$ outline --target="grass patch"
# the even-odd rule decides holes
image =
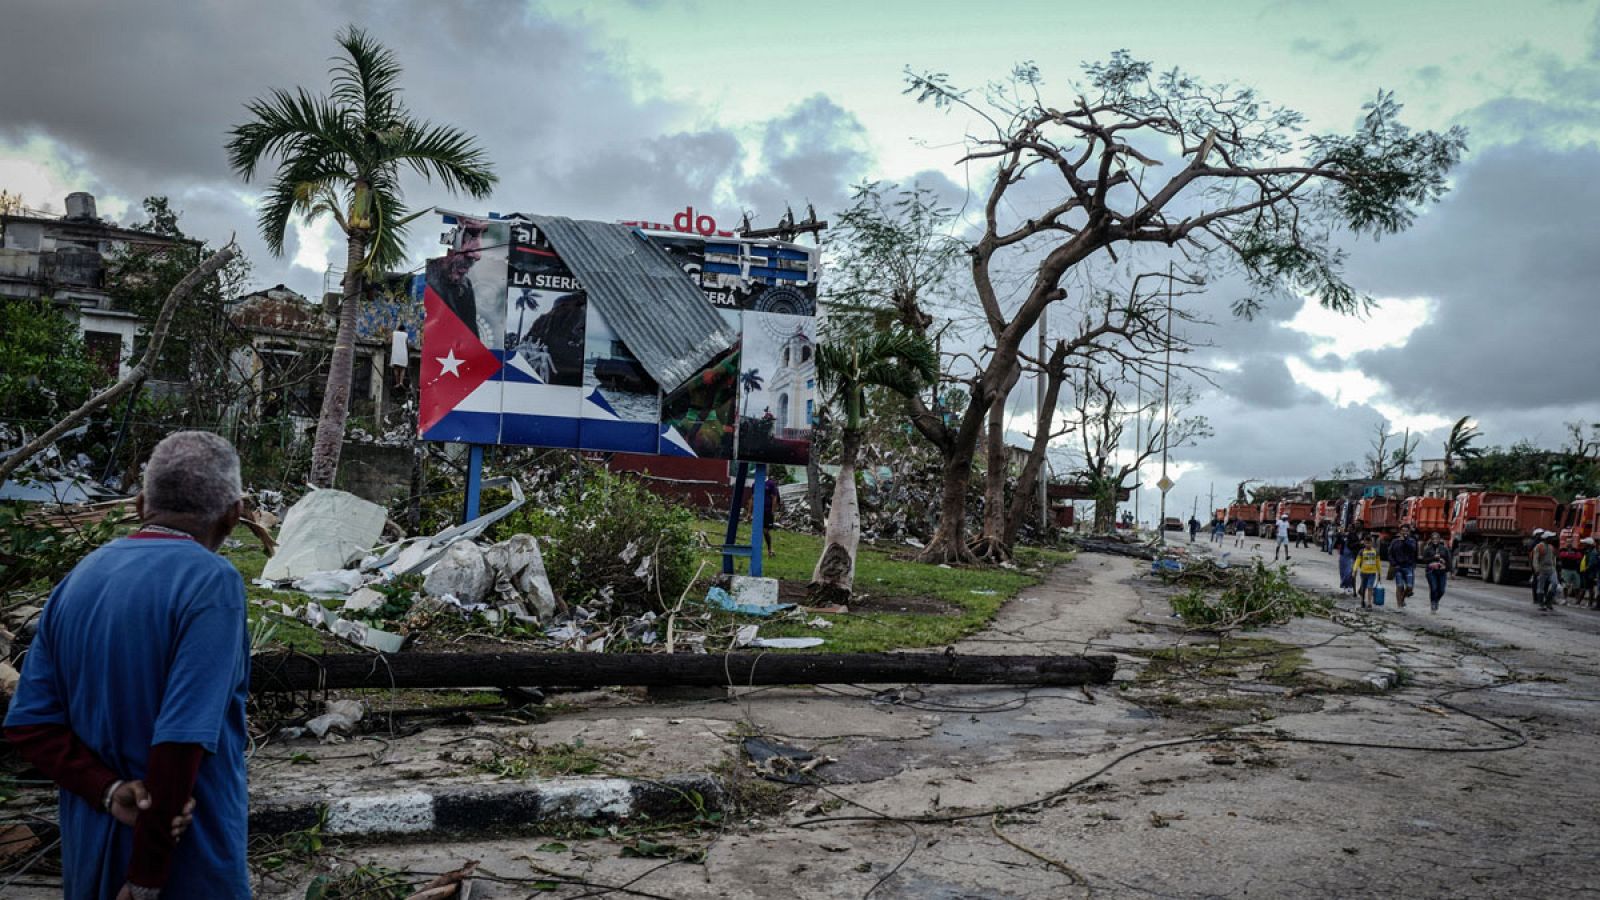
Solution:
[[[1307,662],[1304,652],[1296,647],[1265,638],[1226,638],[1214,644],[1185,644],[1153,650],[1148,653],[1149,662],[1135,679],[1140,684],[1150,684],[1164,681],[1187,679],[1208,680],[1232,678],[1245,669],[1266,664],[1256,679],[1264,682],[1283,685],[1299,684],[1301,673]]]
[[[763,622],[756,618],[728,616],[742,624],[759,621],[763,637],[818,636],[827,641],[821,649],[831,652],[875,652],[946,645],[983,628],[1005,602],[1041,580],[1050,569],[1073,560],[1073,552],[1046,548],[1018,547],[1014,567],[948,567],[915,562],[910,557],[913,548],[902,545],[875,546],[864,543],[858,552],[855,607],[851,613],[825,615],[833,627],[820,630],[795,621]],[[221,550],[245,579],[249,625],[254,630],[262,622],[272,629],[268,647],[310,653],[349,652],[352,648],[333,636],[274,610],[282,603],[301,608],[309,598],[295,593],[273,591],[250,583],[259,577],[267,558],[254,536],[241,527],[232,535],[239,545]],[[776,555],[764,557],[764,575],[792,584],[805,585],[822,550],[821,536],[778,530],[774,532]],[[701,580],[689,589],[690,599],[703,598],[711,578],[721,571],[720,549],[726,523],[702,520],[696,524],[710,545],[697,553],[705,563]],[[899,600],[915,610],[936,603],[944,612],[894,611]],[[740,528],[740,540],[749,541],[749,525]],[[737,571],[747,571],[747,563],[740,562]],[[268,601],[270,609],[255,601]]]
[[[253,634],[258,627],[271,628],[268,649],[282,649],[314,654],[352,649],[348,645],[329,634],[313,628],[300,620],[275,611],[280,603],[287,603],[292,607],[302,607],[309,598],[299,593],[274,591],[254,585],[253,580],[259,577],[268,559],[258,540],[246,528],[238,527],[231,536],[240,546],[222,548],[220,553],[238,569],[245,582],[248,626]],[[272,609],[264,608],[255,601],[270,601]]]
[[[829,652],[874,652],[947,645],[986,626],[1004,602],[1040,581],[1050,569],[1073,559],[1072,552],[1028,547],[1018,548],[1016,568],[984,567],[949,567],[916,562],[908,557],[913,549],[904,545],[876,546],[863,543],[858,551],[854,601],[851,613],[823,615],[834,624],[828,629],[811,628],[800,622],[780,620],[760,623],[763,637],[817,636],[826,640],[820,649]],[[764,557],[762,575],[793,583],[806,584],[822,551],[822,536],[781,531],[774,531],[776,555]],[[700,553],[711,576],[721,571],[720,550],[726,523],[703,521],[699,525],[712,547]],[[913,601],[936,600],[950,609],[944,614],[854,611],[857,602],[874,610],[893,607],[897,597]],[[706,575],[690,589],[690,597],[703,597],[708,582]],[[740,540],[748,541],[749,525],[740,526]],[[740,622],[760,621],[740,616]],[[735,570],[747,571],[741,562]]]

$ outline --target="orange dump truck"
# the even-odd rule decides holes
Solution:
[[[1447,534],[1450,530],[1451,512],[1448,501],[1441,497],[1412,497],[1403,501],[1401,508],[1401,522],[1412,527],[1419,541],[1424,541],[1433,533]]]
[[[1401,522],[1400,504],[1398,500],[1382,497],[1368,497],[1360,500],[1355,516],[1356,525],[1363,530],[1378,532],[1388,538],[1398,531]]]
[[[1575,500],[1565,508],[1560,520],[1559,537],[1559,546],[1561,550],[1571,553],[1581,551],[1581,541],[1586,538],[1594,538],[1600,542],[1600,521],[1600,498],[1580,498]]]
[[[1532,574],[1528,554],[1534,530],[1555,530],[1558,506],[1554,497],[1500,492],[1468,492],[1457,496],[1452,512],[1450,530],[1456,575],[1474,575],[1492,583],[1506,584],[1525,579]]]
[[[1235,520],[1239,521],[1244,534],[1251,536],[1257,535],[1259,528],[1259,510],[1256,506],[1247,504],[1231,504],[1226,511],[1227,518],[1230,522]]]
[[[1309,532],[1314,521],[1315,506],[1312,502],[1282,501],[1277,505],[1277,513],[1280,517],[1287,515],[1290,521],[1291,526],[1296,526],[1303,521],[1307,523]]]

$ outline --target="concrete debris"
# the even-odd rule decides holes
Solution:
[[[365,622],[346,619],[336,619],[329,630],[337,636],[363,647],[382,653],[394,653],[402,650],[407,640],[407,635],[387,631]]]
[[[728,590],[738,604],[762,607],[778,607],[779,585],[777,579],[771,578],[734,575],[729,578]]]
[[[342,491],[327,489],[310,491],[286,512],[278,537],[279,549],[263,568],[262,577],[274,581],[297,578],[319,572],[342,569],[366,554],[381,538],[386,515],[383,507]]]
[[[526,601],[532,604],[535,613],[543,620],[556,614],[558,603],[547,575],[537,541],[532,535],[520,534],[489,548],[485,553],[485,559],[495,576],[495,590],[512,601]]]
[[[483,549],[471,541],[460,541],[450,545],[441,560],[428,572],[423,587],[425,594],[435,597],[452,595],[460,602],[474,604],[481,602],[494,585],[495,580]]]
[[[706,599],[707,603],[725,610],[743,614],[759,616],[767,616],[793,608],[795,604],[781,604],[759,605],[740,603],[723,587],[713,586],[709,589]]]
[[[367,587],[363,587],[350,595],[345,601],[342,608],[345,612],[357,613],[372,610],[382,606],[385,601],[385,597],[377,591]]]
[[[0,662],[0,696],[8,699],[14,695],[20,679],[20,674],[12,665],[6,662]]]

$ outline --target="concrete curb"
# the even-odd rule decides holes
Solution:
[[[611,824],[643,818],[658,820],[687,819],[701,813],[722,810],[727,796],[717,779],[703,774],[671,776],[656,781],[619,778],[561,778],[504,785],[475,785],[335,798],[288,797],[252,802],[249,824],[250,835],[278,835],[310,829],[322,823],[321,833],[330,836],[424,836],[437,833],[453,836],[539,830],[567,823]]]

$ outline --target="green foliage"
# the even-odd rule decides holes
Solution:
[[[110,516],[98,523],[73,526],[62,526],[28,522],[23,518],[28,506],[16,503],[0,503],[0,596],[24,589],[43,590],[61,579],[86,555],[112,538],[123,521],[120,517]]]
[[[260,230],[273,254],[282,254],[290,218],[301,216],[309,220],[330,214],[346,234],[361,234],[365,271],[380,274],[403,260],[408,214],[399,184],[402,168],[441,182],[449,191],[485,197],[497,180],[486,154],[464,131],[416,119],[403,102],[398,84],[402,70],[397,56],[360,29],[350,25],[336,37],[343,52],[330,71],[332,86],[329,96],[315,95],[302,88],[292,93],[279,89],[247,104],[250,120],[233,128],[226,147],[231,167],[246,181],[252,181],[262,164],[278,165],[259,210]]]
[[[361,865],[340,873],[316,875],[308,886],[305,895],[305,900],[402,900],[413,895],[414,888],[403,874],[391,871],[375,865]]]
[[[243,291],[250,274],[250,263],[241,255],[224,267],[216,277],[198,285],[185,301],[174,309],[160,359],[152,364],[152,377],[188,384],[188,403],[206,422],[216,422],[218,412],[237,389],[231,354],[245,343],[245,337],[228,321],[227,305]],[[115,307],[139,314],[147,327],[154,322],[171,289],[214,252],[212,247],[186,234],[179,224],[181,212],[172,208],[167,196],[150,196],[142,202],[146,218],[131,228],[171,239],[178,244],[131,250],[110,261],[106,277]],[[138,355],[144,352],[143,334],[133,348]]]
[[[816,357],[817,374],[820,385],[836,401],[843,404],[846,414],[846,430],[859,431],[865,404],[865,389],[870,386],[882,387],[904,396],[910,396],[936,379],[938,374],[937,358],[931,345],[920,335],[904,328],[852,337],[819,345]]]
[[[25,425],[32,430],[43,429],[82,404],[96,387],[108,381],[107,375],[89,359],[76,329],[48,299],[6,299],[0,299],[0,421]]]
[[[1269,568],[1257,559],[1251,567],[1223,569],[1212,566],[1189,565],[1184,571],[1163,577],[1170,582],[1205,581],[1170,599],[1173,610],[1190,627],[1209,629],[1252,629],[1285,622],[1292,618],[1325,613],[1333,605],[1330,599],[1304,591],[1292,583],[1287,567]],[[1223,585],[1222,592],[1213,598],[1207,586],[1219,583]]]
[[[583,604],[596,612],[635,613],[650,610],[661,612],[674,603],[694,574],[696,551],[700,542],[692,513],[657,496],[635,480],[596,467],[576,469],[569,478],[551,489],[542,502],[529,502],[497,526],[500,540],[521,532],[539,538],[546,570],[556,594],[567,604]]]

